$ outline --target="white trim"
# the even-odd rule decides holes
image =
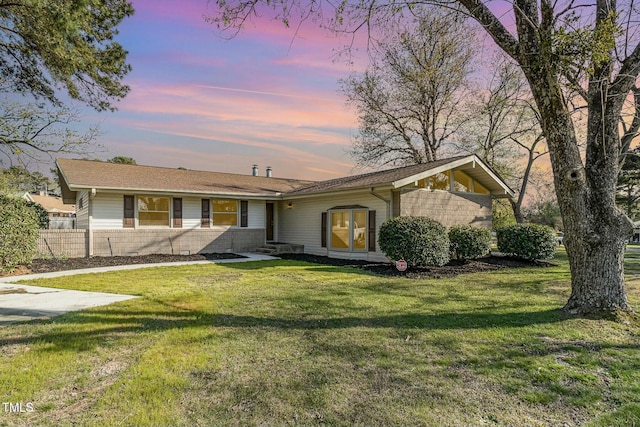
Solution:
[[[430,177],[439,173],[451,172],[450,176],[451,192],[453,192],[454,185],[453,174],[454,170],[466,165],[472,164],[472,168],[478,166],[493,180],[503,189],[500,191],[491,191],[491,195],[507,195],[514,197],[515,193],[475,155],[466,157],[429,170],[394,182],[392,184],[395,189],[406,186],[416,181]],[[475,181],[475,178],[470,176],[471,179]]]
[[[443,173],[466,164],[470,163],[476,156],[469,156],[462,159],[457,160],[427,171],[416,174],[406,178],[401,179],[397,181],[391,182],[394,189],[400,188],[410,184],[415,181],[430,177],[439,173]]]
[[[212,192],[206,193],[198,191],[178,190],[165,190],[138,188],[125,188],[82,186],[75,186],[69,186],[70,191],[78,191],[95,189],[105,193],[121,194],[134,193],[143,195],[150,194],[154,194],[187,195],[195,197],[208,198],[241,198],[244,200],[273,200],[275,201],[282,200],[283,193],[258,194],[254,193],[247,193],[235,192],[231,193],[221,192]]]

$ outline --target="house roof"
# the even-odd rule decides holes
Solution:
[[[160,191],[176,193],[235,195],[267,197],[274,197],[299,187],[309,185],[312,181],[306,181],[215,172],[189,170],[159,167],[110,163],[97,161],[75,160],[59,158],[56,162],[59,170],[66,184],[61,186],[65,200],[75,199],[71,192],[85,189],[133,191],[146,191],[155,192]]]
[[[512,191],[499,176],[474,155],[468,155],[444,159],[424,164],[414,165],[318,182],[268,177],[134,165],[118,164],[83,160],[57,159],[58,168],[61,175],[61,188],[65,202],[75,201],[75,191],[86,189],[117,191],[162,192],[253,197],[299,197],[343,191],[385,187],[396,189],[449,169],[462,170],[490,190],[494,196],[514,195]]]
[[[41,205],[47,212],[70,213],[75,213],[75,205],[71,204],[65,204],[62,199],[58,197],[39,195],[34,194],[26,193],[23,198]]]
[[[465,155],[439,160],[432,162],[346,177],[314,183],[294,190],[285,195],[289,197],[359,189],[386,186],[396,189],[444,171],[452,169],[463,171],[489,189],[493,195],[514,195],[513,191],[507,185],[499,176],[487,166],[475,155]]]

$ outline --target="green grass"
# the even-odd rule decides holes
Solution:
[[[0,425],[194,425],[484,425],[507,426],[566,425],[640,425],[640,330],[636,325],[564,317],[558,312],[570,294],[566,256],[560,252],[557,267],[508,270],[460,276],[454,279],[418,280],[379,277],[356,270],[289,261],[160,268],[29,282],[35,285],[141,295],[136,299],[61,316],[51,320],[18,324],[0,328],[0,386],[2,402],[34,402],[35,412],[15,414],[0,413]],[[640,303],[639,258],[629,257],[628,282],[632,305]]]

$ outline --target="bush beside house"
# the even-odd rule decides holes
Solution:
[[[532,261],[539,260],[545,260],[553,258],[557,245],[557,239],[555,231],[551,227],[535,224],[518,224],[510,226],[504,227],[497,231],[497,237],[498,249],[505,254],[514,257]]]
[[[37,248],[38,231],[40,227],[39,218],[37,211],[28,205],[26,201],[21,199],[8,198],[0,196],[0,270],[5,271],[10,271],[20,264],[30,264],[35,256]]]
[[[404,259],[409,265],[440,266],[447,264],[450,258],[450,241],[445,227],[438,222],[426,217],[414,217],[408,216],[389,219],[381,225],[379,232],[379,246],[386,256],[394,260]]]
[[[489,253],[491,245],[491,233],[488,229],[476,227],[469,225],[459,225],[451,228],[448,235],[450,242],[451,253],[455,255],[457,259],[477,259]]]

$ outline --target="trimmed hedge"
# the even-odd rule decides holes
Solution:
[[[381,225],[379,232],[379,245],[382,251],[390,258],[394,260],[404,259],[410,266],[441,266],[447,264],[450,258],[449,248],[450,244],[446,228],[438,222],[426,217],[398,217],[388,220]]]
[[[536,224],[517,224],[511,226],[503,227],[497,231],[497,237],[498,249],[505,254],[515,257],[531,261],[538,260],[545,260],[553,258],[557,245],[557,239],[555,231],[551,228],[547,226]]]
[[[0,195],[0,270],[5,271],[11,271],[18,265],[31,263],[36,254],[37,248],[38,231],[40,226],[38,219],[38,214],[35,209],[29,207],[26,200],[2,197]]]
[[[459,259],[475,259],[483,256],[489,253],[491,245],[491,233],[488,229],[476,227],[471,225],[459,225],[451,228],[449,232],[450,246],[451,252]]]

